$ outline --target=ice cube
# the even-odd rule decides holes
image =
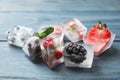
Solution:
[[[29,37],[33,35],[34,32],[33,29],[27,27],[21,26],[15,26],[14,28],[7,31],[6,33],[7,39],[9,44],[14,45],[19,47],[23,47],[24,43]]]
[[[72,19],[68,21],[63,23],[62,25],[64,34],[65,34],[70,41],[75,42],[76,42],[83,39],[85,36],[87,32],[87,28],[78,20],[75,18]]]
[[[70,43],[72,42],[68,43],[65,45],[64,51],[64,55],[65,65],[67,67],[76,67],[87,68],[91,68],[92,66],[93,59],[94,55],[94,51],[93,46],[89,45],[76,43]]]
[[[100,54],[99,55],[103,53],[101,52],[103,52],[110,48],[112,45],[116,35],[115,34],[111,32],[111,38],[104,48],[99,52],[96,54]]]
[[[102,39],[99,37],[96,38],[92,37],[89,39],[90,38],[86,36],[83,41],[84,41],[85,44],[89,44],[94,46],[94,55],[97,56],[101,54],[109,48],[111,47],[113,42],[115,38],[115,34],[110,31],[111,35],[112,36],[108,39]],[[92,38],[92,39],[91,40],[91,38]]]
[[[51,68],[53,68],[64,61],[63,58],[63,44],[64,46],[63,41],[63,35],[62,31],[60,27],[57,27],[53,26],[54,30],[53,32],[44,38],[42,40],[41,44],[41,48],[43,51],[42,57],[44,62]]]
[[[40,39],[38,37],[34,36],[30,37],[29,37],[25,43],[24,47],[23,45],[23,50],[28,57],[29,57],[31,61],[36,62],[38,62],[41,58],[42,53],[40,45]]]

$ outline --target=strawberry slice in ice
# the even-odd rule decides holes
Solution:
[[[94,55],[97,56],[101,54],[100,51],[101,53],[101,49],[102,51],[109,42],[111,38],[111,33],[109,29],[107,28],[106,24],[102,24],[99,20],[98,25],[99,26],[94,26],[90,31],[87,36],[87,37],[84,41],[85,43],[90,44],[94,46]]]

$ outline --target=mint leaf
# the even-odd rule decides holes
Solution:
[[[45,33],[49,34],[48,35],[54,31],[54,28],[52,27],[48,27],[45,32]]]
[[[39,38],[41,38],[41,39],[45,37],[46,36],[48,35],[44,32],[43,32],[39,34]]]
[[[52,27],[47,27],[45,31],[44,31],[39,34],[39,38],[41,38],[41,39],[47,36],[53,32],[54,30],[54,28]]]

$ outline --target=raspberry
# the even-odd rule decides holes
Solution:
[[[49,37],[45,39],[43,43],[44,48],[50,48],[54,47],[54,41],[52,37]]]
[[[59,59],[63,56],[61,51],[57,50],[58,51],[54,51],[56,52],[54,53],[56,58]]]

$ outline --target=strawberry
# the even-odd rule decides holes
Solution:
[[[87,43],[93,45],[94,47],[94,53],[96,56],[100,54],[102,53],[99,53],[107,44],[109,41],[111,37],[111,33],[109,29],[108,29],[106,24],[103,24],[99,21],[97,26],[94,26],[90,31],[87,36],[86,41]]]
[[[58,59],[60,59],[62,56],[62,52],[58,50],[56,50],[54,54],[54,56]]]
[[[54,47],[54,41],[52,37],[50,37],[46,38],[43,42],[44,49],[45,48],[50,48]]]

